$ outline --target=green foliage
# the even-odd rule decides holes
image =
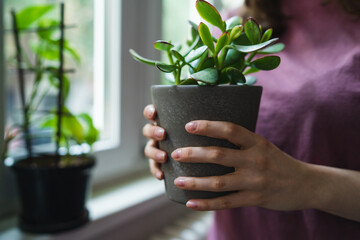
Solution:
[[[196,8],[199,14],[205,21],[218,28],[222,31],[222,35],[217,39],[212,35],[208,26],[202,22],[198,25],[190,20],[189,22],[191,30],[190,38],[187,42],[187,47],[186,51],[179,51],[183,47],[161,40],[154,42],[154,48],[166,52],[169,59],[169,63],[160,62],[144,58],[130,48],[130,53],[136,61],[155,66],[160,70],[166,73],[166,78],[178,85],[212,85],[223,84],[252,85],[256,82],[256,78],[247,74],[255,73],[261,70],[274,70],[280,63],[280,58],[276,56],[263,56],[253,60],[257,54],[265,55],[278,53],[284,49],[284,44],[280,43],[274,44],[278,39],[277,38],[271,39],[272,33],[272,29],[268,29],[263,33],[261,26],[252,18],[248,18],[242,26],[243,20],[239,17],[233,17],[224,22],[216,8],[209,3],[203,0],[196,0]]]
[[[59,80],[60,50],[60,23],[58,19],[54,19],[50,17],[51,11],[55,9],[55,5],[38,5],[28,7],[17,13],[16,17],[18,29],[21,34],[21,38],[27,37],[28,30],[35,31],[37,38],[26,41],[27,46],[19,46],[22,48],[32,50],[30,51],[22,51],[23,55],[23,59],[27,59],[25,67],[33,72],[34,80],[24,106],[25,117],[33,127],[52,129],[55,134],[58,128],[57,110],[53,110],[39,119],[39,115],[33,115],[37,111],[43,100],[50,92],[58,92],[60,87]],[[91,147],[99,136],[99,132],[95,127],[91,118],[88,114],[84,113],[77,115],[73,114],[66,106],[66,102],[71,88],[71,80],[65,71],[62,76],[63,98],[65,106],[62,110],[60,146],[68,148],[73,144],[78,144],[87,143]],[[69,41],[64,38],[64,53],[65,59],[71,60],[75,63],[80,63],[81,59],[79,54]],[[36,59],[31,63],[30,59]],[[23,125],[22,130],[27,129]],[[43,109],[46,113],[49,110]]]

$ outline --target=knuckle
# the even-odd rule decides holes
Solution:
[[[192,148],[186,148],[182,151],[183,155],[182,157],[188,159],[190,159],[192,156],[193,152]]]
[[[207,132],[209,129],[209,122],[207,121],[201,121],[199,124],[199,126],[196,130],[199,132]]]
[[[221,190],[225,188],[226,186],[226,182],[220,177],[214,177],[214,178],[212,186],[213,185],[212,187],[216,190]]]
[[[231,208],[232,205],[231,200],[230,202],[227,198],[223,198],[225,199],[222,199],[219,203],[220,208],[223,209],[227,209]]]
[[[234,135],[236,131],[236,127],[235,125],[231,123],[227,123],[224,128],[224,132],[226,136],[230,137],[234,136]]]
[[[193,179],[189,179],[187,182],[187,184],[188,188],[193,189],[195,189],[197,185],[195,180]]]
[[[213,148],[210,154],[210,158],[211,160],[216,161],[218,159],[219,159],[223,158],[225,154],[224,151],[219,148]]]
[[[257,177],[252,181],[254,181],[254,185],[256,189],[262,190],[266,189],[267,183],[266,178],[263,176],[259,176]]]

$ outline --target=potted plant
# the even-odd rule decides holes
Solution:
[[[25,231],[40,233],[53,233],[73,228],[86,223],[89,219],[89,213],[85,206],[89,188],[90,169],[95,165],[95,160],[90,151],[93,144],[98,138],[100,132],[94,127],[91,117],[85,113],[75,115],[65,106],[70,87],[70,80],[66,75],[74,70],[64,68],[64,60],[66,56],[72,59],[76,62],[81,61],[79,55],[64,36],[67,27],[64,23],[64,4],[61,4],[60,20],[46,18],[46,14],[54,10],[55,5],[48,5],[32,6],[24,9],[18,13],[11,11],[13,32],[17,52],[16,60],[19,82],[19,89],[21,100],[22,122],[9,127],[5,135],[5,154],[3,158],[12,169],[17,181],[20,198],[20,228]],[[26,150],[26,156],[16,156],[17,149],[11,153],[7,151],[11,141],[20,141],[23,140]],[[26,41],[26,47],[22,47],[21,37],[27,37],[32,31],[38,37],[36,42]],[[36,151],[34,143],[48,139],[49,143],[40,151]],[[51,95],[56,96],[56,104],[52,106],[46,105],[44,99]],[[32,53],[28,57],[29,48]],[[30,91],[26,88],[30,87]]]
[[[174,185],[174,180],[180,176],[213,176],[226,174],[235,171],[232,168],[214,164],[182,163],[174,161],[171,157],[171,152],[180,147],[193,146],[217,146],[233,148],[238,147],[224,140],[192,135],[186,132],[184,127],[189,121],[202,119],[233,122],[253,131],[255,130],[262,89],[262,86],[252,86],[256,81],[255,77],[248,75],[261,70],[274,70],[280,63],[280,58],[271,54],[280,52],[285,46],[281,43],[274,44],[278,39],[271,39],[273,29],[268,29],[264,32],[254,19],[248,18],[243,25],[241,17],[233,17],[225,22],[214,6],[203,0],[196,0],[196,7],[199,14],[204,20],[220,30],[222,34],[217,38],[212,35],[208,26],[202,22],[198,25],[190,21],[191,29],[191,39],[187,42],[188,48],[183,51],[181,45],[160,40],[154,43],[155,48],[166,53],[169,59],[168,63],[146,59],[130,49],[130,52],[135,60],[154,66],[165,73],[167,79],[175,84],[174,86],[152,86],[153,103],[157,111],[157,124],[165,129],[167,133],[167,138],[159,143],[159,147],[167,153],[169,161],[161,166],[165,177],[166,192],[170,199],[184,204],[190,199],[219,197],[227,193],[181,190]]]

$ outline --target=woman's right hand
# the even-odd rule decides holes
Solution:
[[[156,117],[156,110],[152,104],[145,107],[143,113],[145,118],[153,122],[152,124],[148,123],[143,128],[143,135],[150,139],[147,143],[144,152],[145,156],[149,158],[150,171],[157,179],[162,180],[164,177],[164,175],[160,168],[161,163],[165,163],[167,160],[167,154],[163,151],[157,148],[158,142],[165,139],[166,133],[164,129],[158,126],[156,126],[154,121]]]

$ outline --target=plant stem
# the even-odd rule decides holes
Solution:
[[[11,11],[12,19],[12,24],[13,32],[15,40],[17,53],[16,57],[17,59],[17,66],[19,82],[19,87],[22,107],[23,113],[23,126],[25,142],[26,147],[28,154],[28,156],[31,160],[32,156],[32,152],[30,135],[29,126],[30,124],[28,115],[28,111],[29,111],[26,105],[25,92],[25,84],[24,71],[22,66],[23,62],[22,55],[22,51],[20,43],[19,33],[17,23],[16,15],[14,10]]]
[[[252,52],[246,60],[242,69],[241,68],[241,72],[245,72],[244,71],[248,66],[248,65],[255,56],[257,53],[258,52]]]
[[[64,38],[64,3],[61,3],[60,8],[61,6],[60,19],[60,27],[59,56],[60,60],[59,71],[59,77],[58,75],[59,83],[59,90],[58,97],[57,110],[58,108],[57,114],[57,118],[58,122],[57,127],[56,150],[56,157],[57,161],[56,165],[59,166],[60,161],[60,157],[59,152],[61,136],[62,128],[62,122],[63,100],[63,65],[64,57],[63,59]]]

